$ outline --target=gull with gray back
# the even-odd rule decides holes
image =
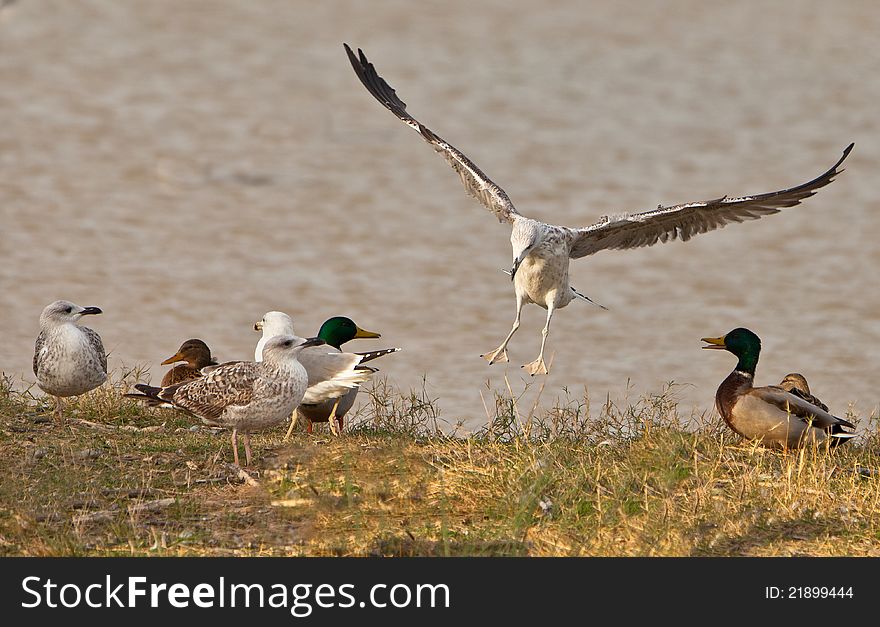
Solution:
[[[83,316],[101,314],[102,310],[97,307],[82,307],[66,300],[58,300],[45,307],[40,316],[40,331],[36,339],[33,361],[33,369],[39,388],[56,398],[55,417],[59,424],[63,424],[62,398],[81,395],[98,387],[107,380],[107,359],[101,338],[94,330],[76,324]]]

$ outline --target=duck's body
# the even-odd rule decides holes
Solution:
[[[305,352],[300,358],[309,373],[310,386],[320,382],[321,361],[328,359],[328,353],[336,353],[346,355],[355,355],[360,358],[359,365],[376,358],[400,350],[396,348],[362,353],[344,353],[341,348],[342,343],[358,338],[379,338],[380,334],[361,329],[352,320],[342,317],[334,317],[324,322],[317,336],[326,342],[325,346]],[[344,417],[354,404],[360,386],[355,386],[339,396],[315,402],[308,396],[299,406],[291,419],[291,424],[285,437],[289,437],[300,416],[306,419],[308,432],[312,433],[312,424],[316,422],[330,422],[333,432],[341,432],[344,424]],[[255,350],[260,351],[262,344],[269,337],[280,332],[295,335],[291,317],[282,312],[269,312],[254,325],[255,330],[262,331],[263,335]],[[367,369],[371,375],[375,370]]]
[[[753,382],[760,349],[760,339],[750,330],[739,328],[720,338],[703,338],[709,345],[702,348],[725,349],[735,354],[739,359],[737,366],[720,385],[716,393],[716,408],[727,424],[737,433],[747,439],[761,441],[764,445],[786,449],[799,447],[809,442],[821,442],[829,440],[833,446],[854,436],[846,430],[855,428],[852,423],[832,415],[828,411],[778,386],[754,387]]]
[[[33,369],[39,388],[56,398],[55,416],[59,424],[63,423],[62,398],[81,395],[98,387],[107,380],[107,362],[106,355],[100,336],[90,328],[78,326],[77,321],[83,316],[103,313],[98,307],[82,307],[68,301],[58,300],[45,307],[40,317],[40,332],[36,338],[33,362]]]
[[[206,423],[231,429],[235,465],[239,464],[237,445],[237,433],[243,432],[247,465],[251,463],[249,433],[261,431],[284,422],[302,401],[308,386],[308,375],[298,358],[302,351],[324,343],[316,338],[302,341],[291,336],[277,336],[265,343],[262,362],[231,362],[214,367],[202,377],[183,383],[160,388],[141,384],[134,385],[142,394],[129,396],[143,400],[165,402],[196,415]],[[328,384],[324,386],[324,394],[338,394],[347,389],[347,385],[335,386]]]
[[[312,433],[312,424],[318,422],[330,422],[332,429],[335,417],[338,433],[343,430],[345,416],[355,403],[360,387],[354,388],[335,400],[331,399],[318,404],[302,404],[297,410],[297,415],[303,417],[308,421],[307,428],[308,432]],[[335,317],[327,320],[323,323],[318,333],[318,337],[337,350],[342,351],[342,345],[354,339],[363,339],[380,338],[382,334],[362,329],[350,319],[345,317]],[[362,353],[354,353],[362,356],[361,365],[377,358],[401,350],[398,348],[394,348]],[[294,417],[288,436],[295,425]]]
[[[217,365],[216,360],[212,357],[210,349],[204,341],[195,338],[185,341],[174,355],[163,361],[160,365],[168,365],[183,361],[187,362],[175,366],[165,373],[161,382],[161,387],[166,387],[196,379],[202,376],[201,369],[208,366]]]
[[[512,274],[517,304],[516,316],[511,330],[499,348],[482,355],[490,364],[508,360],[506,346],[520,325],[521,307],[532,302],[547,310],[546,322],[542,332],[541,350],[536,360],[523,366],[531,375],[548,373],[543,357],[551,320],[555,310],[564,307],[579,294],[569,283],[569,260],[594,254],[602,250],[635,248],[676,239],[686,241],[695,235],[723,227],[729,223],[755,219],[798,204],[832,181],[853,145],[848,146],[837,163],[817,178],[796,187],[768,193],[734,198],[725,196],[713,200],[680,204],[639,213],[625,213],[603,217],[597,222],[584,228],[572,228],[544,223],[524,216],[517,211],[506,192],[481,171],[466,155],[440,137],[409,114],[404,103],[389,84],[380,76],[361,50],[356,55],[348,46],[344,46],[355,73],[371,95],[414,130],[442,156],[459,175],[466,190],[502,221],[511,224],[511,242],[513,257]]]

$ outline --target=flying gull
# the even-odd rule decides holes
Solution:
[[[399,350],[398,348],[358,353],[343,353],[340,347],[342,343],[355,338],[379,338],[380,334],[363,330],[348,318],[337,317],[326,320],[318,334],[328,345],[307,350],[299,358],[309,374],[309,386],[318,385],[323,378],[324,362],[337,359],[339,354],[356,355],[360,358],[360,367],[372,374],[374,370],[361,364]],[[309,393],[291,418],[291,423],[285,438],[289,437],[300,415],[309,420],[308,429],[311,433],[313,422],[330,422],[331,433],[338,434],[341,430],[344,416],[354,404],[359,388],[355,386],[340,395],[320,402],[312,399]],[[263,318],[254,324],[254,331],[262,331],[262,336],[255,349],[255,360],[261,359],[263,347],[266,341],[276,335],[291,335],[296,337],[293,321],[288,314],[278,311],[266,312]]]
[[[45,307],[40,316],[40,332],[36,339],[33,366],[38,386],[44,391],[56,397],[55,416],[58,423],[63,425],[62,398],[81,395],[100,386],[107,380],[107,359],[100,335],[90,328],[78,326],[77,322],[85,315],[101,314],[102,310],[97,307],[82,307],[66,300],[58,300]]]
[[[553,312],[581,296],[569,284],[569,259],[591,255],[601,250],[637,248],[676,239],[686,241],[695,235],[723,227],[729,223],[759,218],[798,204],[834,179],[854,144],[849,145],[835,165],[815,179],[792,188],[762,194],[739,197],[724,196],[712,200],[662,207],[641,213],[623,213],[604,217],[590,226],[575,228],[549,224],[524,216],[517,211],[505,191],[488,178],[466,155],[435,134],[406,111],[406,105],[396,94],[395,90],[381,77],[359,48],[357,56],[344,44],[349,59],[360,81],[377,100],[418,133],[441,154],[459,175],[466,190],[502,221],[512,225],[511,240],[513,259],[511,273],[517,301],[516,316],[510,332],[498,348],[481,356],[491,364],[497,361],[508,361],[507,344],[520,325],[520,313],[524,304],[533,303],[547,310],[539,357],[523,366],[531,375],[548,373],[543,356]]]
[[[275,336],[265,343],[262,362],[239,361],[206,367],[204,376],[190,381],[161,388],[142,384],[134,385],[143,395],[126,395],[143,400],[153,399],[190,412],[209,424],[230,428],[235,464],[239,465],[237,437],[239,431],[243,432],[247,465],[251,464],[250,432],[263,430],[284,422],[303,399],[308,385],[308,374],[298,358],[304,350],[324,343],[318,337],[303,341],[291,336]],[[340,360],[328,374],[323,393],[329,395],[342,393],[350,387],[347,382],[333,383],[332,378],[349,373],[360,360]]]

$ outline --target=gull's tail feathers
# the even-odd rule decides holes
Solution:
[[[575,296],[596,306],[602,309],[607,311],[608,308],[594,301],[585,295],[577,291],[575,288],[571,287],[571,289]]]

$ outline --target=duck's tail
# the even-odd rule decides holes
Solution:
[[[361,364],[395,352],[402,350],[401,348],[391,348],[387,349],[382,349],[373,351],[354,353],[363,357],[360,362]]]
[[[856,436],[856,434],[852,432],[843,430],[845,427],[854,428],[854,425],[848,421],[841,419],[841,422],[830,427],[826,432],[830,440],[830,446],[838,446],[846,442]]]

